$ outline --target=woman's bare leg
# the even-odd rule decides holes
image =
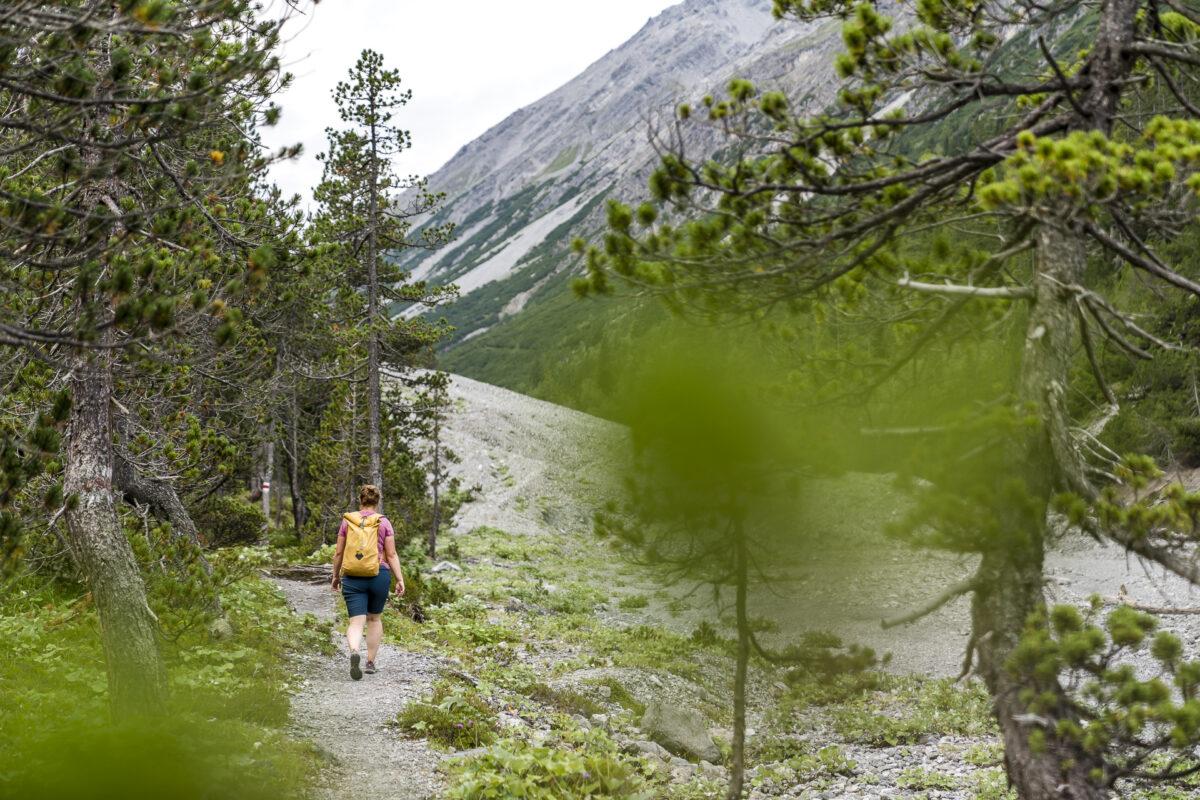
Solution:
[[[346,635],[349,648],[352,653],[358,652],[361,642],[364,626],[367,620],[368,615],[357,615],[349,618],[349,623]]]
[[[367,660],[374,663],[382,638],[382,614],[366,614],[366,628]]]

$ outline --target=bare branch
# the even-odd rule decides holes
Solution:
[[[936,611],[951,601],[964,594],[975,591],[979,588],[979,581],[977,577],[974,577],[951,585],[940,594],[909,614],[897,618],[881,620],[881,626],[884,630],[903,625],[910,624]]]
[[[1076,304],[1076,312],[1080,330],[1086,353],[1095,379],[1110,406],[1117,405],[1117,400],[1108,383],[1104,378],[1095,350],[1093,341],[1089,327],[1081,305],[1081,301],[1077,299]]]
[[[993,299],[1031,299],[1035,293],[1028,287],[982,287],[947,283],[943,284],[931,284],[911,280],[907,273],[896,282],[898,286],[912,289],[916,291],[933,294],[966,296]]]

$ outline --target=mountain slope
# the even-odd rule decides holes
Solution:
[[[541,314],[548,303],[561,319],[570,276],[580,263],[567,250],[574,236],[591,237],[603,227],[604,202],[610,195],[635,200],[645,194],[645,181],[657,158],[648,136],[656,120],[680,101],[721,89],[733,76],[750,77],[768,88],[784,88],[796,103],[827,103],[832,93],[831,57],[841,45],[838,23],[780,23],[771,18],[771,0],[687,0],[652,19],[634,36],[559,89],[513,115],[464,148],[430,179],[429,189],[447,193],[446,205],[430,222],[456,222],[457,241],[439,251],[410,250],[400,254],[400,264],[418,279],[459,286],[463,299],[445,315],[458,330],[445,355],[446,363],[460,371],[510,385],[530,386],[506,379],[507,370],[490,369],[488,352],[510,350],[505,340],[515,317]],[[575,309],[587,329],[602,326],[607,310],[601,303]],[[554,325],[547,318],[544,334],[552,337]],[[525,375],[538,371],[526,362]]]

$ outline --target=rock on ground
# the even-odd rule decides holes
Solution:
[[[359,681],[351,680],[344,631],[334,631],[338,652],[331,657],[320,653],[304,654],[294,666],[301,689],[292,697],[292,732],[311,739],[330,764],[310,796],[317,798],[341,798],[359,796],[376,796],[402,800],[431,800],[443,786],[435,770],[442,757],[425,742],[402,739],[391,725],[403,704],[422,695],[439,672],[437,660],[383,643],[376,659],[380,671]],[[341,599],[326,586],[276,579],[294,612],[330,619],[336,618],[336,605]]]
[[[656,701],[649,704],[641,722],[641,728],[656,742],[671,752],[696,760],[718,761],[722,755],[707,731],[707,724],[702,715],[692,709],[670,705]]]

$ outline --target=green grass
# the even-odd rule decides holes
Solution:
[[[578,714],[588,717],[605,712],[605,707],[586,695],[579,692],[567,689],[557,689],[541,682],[532,682],[521,689],[520,692],[535,701],[551,707],[561,713],[569,715]]]
[[[644,595],[636,594],[638,595],[630,595],[623,598],[619,601],[618,605],[621,610],[636,610],[648,607],[649,603],[649,599]]]
[[[557,154],[555,158],[545,169],[542,173],[548,175],[560,171],[574,162],[579,152],[580,148],[578,144],[574,144],[565,148]]]
[[[491,747],[482,756],[458,762],[451,769],[451,786],[444,796],[449,800],[568,800],[647,800],[669,796],[659,793],[643,773],[641,763],[618,752],[616,746],[600,730],[568,735],[556,747],[547,747],[515,739],[505,740]]]
[[[995,734],[997,730],[990,714],[991,700],[980,683],[974,681],[962,689],[949,679],[927,679],[917,675],[889,676],[881,679],[881,688],[876,691],[866,692],[830,710],[834,728],[845,740],[880,746],[892,746],[916,743],[928,735],[940,736],[952,734],[971,736]]]
[[[598,685],[609,687],[611,700],[632,713],[639,719],[645,714],[646,706],[635,698],[616,678],[609,676],[594,681]]]

